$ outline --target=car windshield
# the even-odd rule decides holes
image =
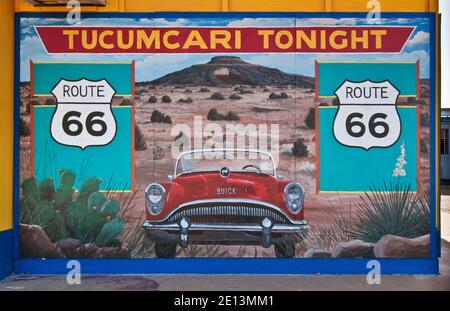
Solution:
[[[178,159],[175,170],[175,175],[199,172],[207,172],[218,171],[222,168],[227,168],[231,171],[238,172],[259,173],[271,175],[275,175],[275,172],[273,158],[268,154],[263,152],[255,151],[220,150],[203,150],[199,151],[193,151],[181,154]]]

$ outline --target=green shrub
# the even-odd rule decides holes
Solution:
[[[135,150],[138,151],[142,151],[147,149],[147,145],[146,143],[143,135],[140,128],[139,129],[138,125],[135,125]]]
[[[190,97],[186,97],[188,98],[182,98],[177,101],[180,103],[192,103],[193,101],[194,100]]]
[[[232,100],[238,100],[242,99],[242,97],[236,94],[233,94],[229,96],[229,99]]]
[[[370,192],[361,197],[362,203],[359,204],[359,208],[355,215],[354,223],[351,228],[350,232],[350,236],[355,239],[360,239],[367,242],[375,243],[381,239],[384,235],[394,235],[409,238],[415,238],[429,233],[430,223],[429,196],[426,194],[414,193],[411,189],[410,185],[399,183],[385,183],[381,188],[372,188]]]
[[[292,152],[293,156],[298,157],[307,157],[309,153],[307,146],[304,144],[304,140],[302,139],[295,141],[292,148]]]
[[[157,97],[155,96],[151,96],[148,101],[148,103],[157,103]]]
[[[239,116],[235,113],[231,111],[230,111],[225,115],[221,113],[218,112],[217,109],[213,108],[209,110],[207,117],[208,120],[213,121],[223,121],[221,120],[230,121],[238,121],[240,120]]]
[[[172,101],[173,100],[169,97],[171,96],[165,95],[161,98],[162,103],[171,103]]]
[[[31,132],[30,127],[26,121],[21,118],[20,117],[19,130],[20,136],[30,136]]]
[[[315,127],[315,109],[313,106],[308,112],[307,116],[305,118],[305,124],[308,129],[314,129]]]
[[[112,246],[117,245],[117,238],[122,232],[125,224],[123,220],[117,218],[120,208],[120,203],[114,199],[108,200],[104,194],[99,191],[101,180],[97,178],[88,178],[81,186],[77,197],[73,188],[76,177],[73,171],[61,169],[57,189],[52,178],[45,179],[38,184],[35,177],[27,178],[21,185],[22,190],[20,223],[40,225],[53,242],[66,238],[78,239],[83,243],[94,243],[99,246]]]
[[[157,110],[154,110],[152,113],[151,118],[151,122],[156,123],[165,123],[172,124],[172,122],[171,118],[167,115]]]
[[[119,105],[120,106],[132,106],[133,104],[132,100],[128,98],[124,98],[126,99],[123,99]]]
[[[225,98],[220,92],[216,92],[212,94],[210,98],[210,99],[215,100],[225,100]]]

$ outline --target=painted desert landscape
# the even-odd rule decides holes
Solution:
[[[358,238],[358,211],[367,207],[367,196],[363,194],[330,194],[316,193],[316,164],[315,105],[336,105],[332,99],[315,101],[314,77],[309,77],[285,73],[275,68],[270,68],[248,63],[235,56],[212,57],[209,63],[195,65],[152,81],[135,83],[135,98],[114,98],[114,105],[135,105],[136,182],[137,191],[133,193],[107,193],[108,198],[114,198],[120,202],[121,208],[117,217],[124,220],[125,226],[118,237],[116,245],[105,245],[97,252],[93,246],[86,246],[82,255],[104,257],[154,257],[153,244],[145,237],[141,228],[145,211],[144,190],[149,183],[166,181],[168,175],[173,175],[175,160],[172,154],[174,143],[185,150],[209,143],[226,141],[226,125],[254,125],[258,129],[267,128],[267,149],[279,159],[277,173],[286,179],[301,182],[306,189],[305,218],[311,225],[311,231],[307,239],[297,249],[297,257],[332,257],[338,243],[359,240],[363,243],[374,243],[378,240]],[[33,105],[55,105],[53,98],[30,98],[30,83],[22,83],[20,92],[21,104],[21,138],[20,149],[21,183],[30,177],[30,112]],[[273,247],[267,249],[257,246],[199,246],[191,245],[185,249],[179,249],[177,257],[275,257]],[[422,98],[405,100],[404,105],[421,105],[421,181],[423,193],[427,193],[426,186],[429,182],[429,88],[428,81],[421,82]],[[224,132],[212,133],[204,130],[209,123],[219,125]],[[416,238],[428,232],[405,233],[404,238]],[[61,249],[70,247],[51,240]],[[420,194],[408,193],[408,201]],[[92,252],[85,251],[90,247]]]

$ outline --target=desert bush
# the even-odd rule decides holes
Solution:
[[[157,110],[154,110],[152,113],[151,118],[151,122],[156,123],[165,123],[172,124],[172,122],[171,118],[167,115]]]
[[[221,114],[216,110],[218,109],[213,108],[209,110],[207,117],[208,120],[212,121],[223,120],[224,118],[223,114]]]
[[[47,100],[46,98],[45,105],[56,105],[56,102],[54,98],[48,98]]]
[[[102,180],[94,177],[88,179],[82,183],[77,195],[75,195],[74,185],[76,178],[75,172],[69,170],[61,169],[57,189],[52,178],[46,178],[38,184],[35,177],[28,178],[21,184],[22,192],[20,216],[21,223],[39,225],[53,242],[66,238],[72,238],[80,240],[83,244],[88,243],[94,243],[99,246],[120,246],[121,242],[117,239],[125,227],[124,221],[117,216],[122,205],[116,200],[107,198],[104,193],[99,192]]]
[[[309,109],[308,113],[305,118],[305,124],[308,129],[314,129],[315,127],[315,108],[313,107]]]
[[[26,121],[21,118],[20,119],[19,126],[19,130],[20,136],[30,136],[31,132],[30,127]]]
[[[307,157],[309,153],[308,149],[305,143],[304,144],[304,139],[300,139],[293,143],[292,152],[293,156],[298,157]]]
[[[215,100],[225,100],[225,98],[220,92],[216,92],[212,94],[210,98],[210,99]]]
[[[269,99],[287,99],[289,97],[287,93],[283,92],[279,94],[277,93],[272,92],[269,96]]]
[[[157,146],[153,151],[153,159],[156,160],[160,160],[164,158],[165,156],[164,150],[161,146]]]
[[[140,151],[147,150],[147,145],[144,137],[140,129],[136,123],[135,126],[135,149],[136,151]]]
[[[225,119],[225,120],[230,121],[238,121],[240,120],[239,116],[235,113],[231,111],[230,111],[226,114]]]
[[[428,152],[428,148],[427,144],[423,138],[421,138],[420,141],[420,153],[423,155],[427,155],[429,151]]]
[[[267,88],[265,88],[264,87],[263,92],[269,92],[271,91]]]
[[[173,88],[176,89],[183,89],[186,87],[183,85],[177,85]]]
[[[219,121],[223,120],[230,121],[238,121],[240,120],[239,116],[235,113],[231,111],[230,111],[225,115],[221,113],[218,112],[217,109],[213,108],[209,110],[207,117],[208,120],[213,121]]]
[[[157,97],[155,96],[150,96],[148,102],[149,103],[157,103]]]
[[[132,106],[133,104],[132,100],[128,98],[124,98],[119,105],[120,106]]]
[[[254,91],[245,89],[243,89],[238,93],[243,94],[254,94]]]
[[[171,103],[172,101],[170,97],[171,96],[165,95],[161,98],[162,103]]]
[[[193,101],[194,100],[190,97],[189,97],[185,99],[183,98],[179,99],[178,102],[181,103],[192,103]]]
[[[420,125],[426,127],[430,125],[430,115],[427,113],[421,113],[420,116]]]
[[[236,94],[233,94],[229,96],[229,99],[232,100],[238,100],[242,99],[242,97]]]
[[[207,88],[200,88],[199,92],[202,93],[210,92],[211,91]]]
[[[192,93],[192,90],[190,89],[185,89],[184,93]]]
[[[393,183],[385,184],[381,187],[377,188],[373,187],[370,192],[361,197],[362,203],[360,203],[355,215],[355,222],[352,227],[350,233],[352,238],[374,243],[380,240],[383,236],[388,234],[408,238],[415,238],[429,233],[430,224],[429,195],[424,193],[414,193],[411,188],[411,184]]]

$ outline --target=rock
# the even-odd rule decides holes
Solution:
[[[367,243],[360,240],[354,240],[349,242],[341,242],[336,245],[333,250],[332,255],[333,258],[374,258],[374,248],[375,244],[371,243]]]
[[[430,235],[426,235],[412,239],[410,239],[392,235],[385,235],[377,242],[374,249],[374,253],[377,258],[424,258],[429,257],[430,253]]]
[[[81,246],[77,248],[78,257],[81,258],[102,258],[102,254],[100,252],[99,248],[93,243],[89,243],[87,244],[81,245]]]
[[[79,250],[77,250],[81,247],[82,243],[79,240],[75,239],[67,238],[69,239],[63,239],[57,242],[56,244],[59,249],[63,252],[66,257],[71,258],[75,258],[79,257]]]
[[[319,249],[310,249],[305,253],[304,257],[307,258],[331,258],[332,254],[330,251]]]
[[[103,247],[99,249],[99,250],[101,254],[102,258],[130,258],[131,256],[130,252],[126,249],[119,247]]]
[[[37,225],[20,224],[20,253],[22,257],[45,258],[63,258],[64,256],[61,250],[54,244],[51,241],[41,227]]]

